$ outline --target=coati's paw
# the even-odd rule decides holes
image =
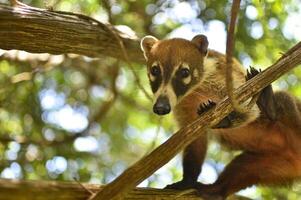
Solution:
[[[261,72],[261,69],[258,70],[252,67],[249,67],[251,68],[247,70],[246,81],[250,80],[251,79],[257,75]]]
[[[202,103],[200,104],[198,109],[197,111],[198,115],[201,115],[209,110],[215,106],[216,106],[216,103],[210,100],[209,99],[207,103]]]
[[[198,182],[186,181],[182,180],[180,181],[166,186],[165,189],[172,189],[179,190],[192,189],[196,189],[200,187],[201,185],[202,184]]]
[[[258,106],[263,116],[267,118],[272,121],[275,121],[277,117],[275,100],[274,99],[274,95],[273,90],[271,85],[269,85],[263,89],[260,93],[256,103],[257,103]],[[249,70],[247,70],[246,80],[249,80],[257,75],[262,71],[260,70],[256,70],[256,69],[252,67],[251,66]]]
[[[257,102],[256,102],[263,116],[267,118],[271,121],[275,121],[277,118],[277,113],[276,104],[272,87],[273,86],[269,85],[261,91],[259,96]]]

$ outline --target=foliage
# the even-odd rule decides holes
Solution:
[[[15,51],[3,52],[0,62],[0,177],[9,178],[40,179],[71,180],[78,179],[83,182],[108,183],[129,166],[166,139],[177,129],[171,116],[160,119],[152,113],[152,104],[138,88],[131,71],[126,64],[111,58],[93,59],[76,55],[62,55],[56,56],[45,54],[38,55]],[[123,1],[117,0],[90,1],[70,0],[53,0],[45,4],[55,9],[82,13],[113,24],[124,30],[132,29],[140,37],[150,34],[159,38],[181,36],[191,39],[194,34],[207,33],[211,44],[218,41],[213,47],[223,51],[225,47],[225,32],[231,6],[231,2],[224,0],[194,0],[184,1],[170,0],[166,1],[138,0]],[[286,50],[299,39],[289,29],[288,19],[301,10],[297,0],[279,1],[281,0],[255,1],[247,0],[242,2],[236,36],[236,56],[245,66],[252,65],[264,67],[276,61],[280,54]],[[233,153],[226,152],[216,143],[212,142],[201,180],[212,181],[232,157]],[[161,187],[181,177],[180,159],[176,158],[142,184],[146,186]],[[260,189],[252,188],[244,192],[252,197],[268,199],[272,197],[284,199],[297,199],[301,189],[296,184],[293,189]],[[301,69],[296,69],[275,84],[276,87],[289,90],[297,96],[301,97],[301,87],[297,84],[301,76]],[[150,94],[144,66],[133,64],[142,83]],[[33,0],[25,3],[40,7],[45,6],[42,0]]]

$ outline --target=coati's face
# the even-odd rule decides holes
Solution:
[[[188,91],[201,80],[203,73],[203,60],[207,53],[208,43],[206,36],[202,35],[197,35],[190,41],[183,39],[177,38],[166,40],[159,40],[151,36],[144,37],[141,41],[141,47],[147,62],[147,69],[151,87],[154,94],[154,102],[153,111],[159,115],[164,115],[169,113],[172,109]]]

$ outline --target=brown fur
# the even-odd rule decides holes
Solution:
[[[169,57],[167,56],[171,56],[175,58],[171,60],[174,63],[170,63],[174,66],[175,65],[181,61],[188,62],[195,65],[199,64],[200,59],[202,59],[202,57],[198,57],[199,53],[197,49],[193,47],[190,43],[187,42],[187,40],[181,39],[172,39],[168,40],[164,40],[160,41],[155,44],[154,45],[150,51],[150,55],[149,60],[159,59],[162,63],[164,63],[168,62]],[[180,48],[175,48],[176,46]],[[161,55],[165,54],[165,56]],[[169,54],[171,55],[166,55]]]
[[[207,134],[205,134],[191,144],[184,150],[183,167],[184,174],[182,181],[176,183],[168,186],[168,188],[178,189],[195,188],[199,190],[201,194],[218,195],[223,198],[231,194],[254,184],[273,185],[284,185],[301,177],[301,118],[300,114],[301,106],[301,102],[284,92],[276,92],[274,95],[270,86],[262,92],[267,96],[262,96],[258,105],[263,101],[268,108],[261,107],[261,112],[259,117],[259,111],[256,105],[246,113],[247,118],[236,127],[232,127],[223,129],[213,129],[214,134],[220,141],[231,149],[242,150],[243,152],[229,163],[221,174],[216,182],[210,185],[205,185],[196,183],[207,149]],[[163,68],[167,66],[171,68],[178,65],[178,63],[185,62],[191,66],[198,67],[198,83],[190,88],[189,92],[179,99],[174,111],[175,117],[180,127],[185,126],[198,118],[197,110],[200,104],[208,102],[209,99],[215,102],[219,101],[226,96],[225,79],[225,71],[226,67],[224,55],[210,50],[206,58],[194,45],[193,42],[181,39],[169,39],[171,40],[155,41],[154,40],[148,51],[144,48],[148,66],[158,59],[161,63]],[[234,64],[233,69],[234,84],[237,88],[245,82],[245,71],[237,61],[233,60]],[[269,118],[265,113],[270,114],[266,112],[273,112],[274,119]],[[215,59],[215,64],[207,64],[210,59]],[[210,69],[205,64],[212,65]],[[269,101],[270,97],[274,101]]]

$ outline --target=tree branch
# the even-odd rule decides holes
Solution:
[[[74,182],[65,182],[43,181],[18,181],[12,180],[0,179],[0,200],[33,200],[31,199],[40,200],[82,200],[87,199],[90,195],[89,191],[93,192],[97,191],[104,186],[93,184],[81,184]],[[165,200],[174,200],[179,192],[168,190],[155,189],[145,188],[137,188],[131,192],[125,197],[122,199],[127,200],[152,200],[156,199]],[[195,194],[192,193],[178,196],[175,200],[201,200]],[[239,197],[232,197],[231,200],[242,200],[247,198]]]
[[[7,50],[18,49],[33,53],[41,53],[60,54],[73,53],[93,57],[110,56],[121,60],[125,59],[121,48],[119,42],[113,34],[112,36],[112,30],[116,33],[123,43],[129,57],[132,62],[144,62],[143,53],[137,50],[140,49],[138,40],[125,37],[125,33],[122,33],[109,25],[106,25],[94,19],[84,15],[67,12],[52,11],[30,7],[11,7],[4,4],[0,4],[0,48]]]
[[[0,182],[0,191],[1,195],[0,199],[11,200],[29,200],[33,199],[40,200],[82,200],[87,199],[91,194],[87,191],[95,192],[99,190],[99,188],[104,188],[99,185],[89,184],[85,184],[81,185],[77,183],[73,182],[57,182],[35,181],[14,181],[1,179]],[[141,200],[154,199],[154,197],[160,197],[160,199],[173,199],[178,193],[169,191],[164,191],[157,189],[148,189],[138,189],[134,190],[130,193],[123,199],[128,200]],[[184,195],[178,200],[195,200],[199,199],[195,195],[190,194]]]
[[[228,98],[224,98],[217,106],[206,113],[189,125],[181,129],[165,142],[148,155],[144,157],[124,172],[111,183],[104,187],[104,189],[100,191],[95,195],[94,195],[89,199],[100,200],[104,199],[108,200],[113,199],[118,199],[122,197],[145,179],[154,173],[158,169],[164,165],[186,146],[202,135],[205,129],[215,125],[232,111],[232,107]],[[300,42],[285,54],[274,64],[247,82],[242,86],[234,91],[234,95],[236,96],[239,103],[246,101],[255,95],[264,88],[297,65],[301,64],[301,42]]]

